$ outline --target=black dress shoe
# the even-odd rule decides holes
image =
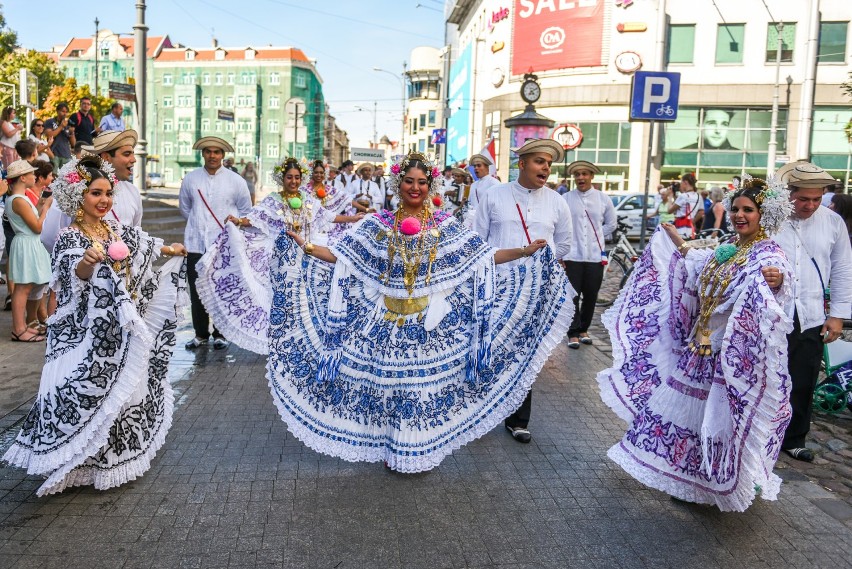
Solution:
[[[515,440],[521,443],[525,444],[531,442],[531,435],[530,431],[526,428],[520,427],[512,427],[508,425],[505,425],[506,429],[510,432]]]
[[[808,462],[812,462],[815,457],[814,453],[810,449],[804,448],[793,448],[789,449],[782,449],[793,458],[797,460]]]

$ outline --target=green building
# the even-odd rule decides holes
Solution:
[[[202,165],[200,152],[192,150],[193,143],[200,137],[212,135],[227,139],[236,148],[234,158],[238,169],[253,161],[259,170],[259,186],[272,186],[272,168],[286,156],[311,159],[328,159],[324,135],[327,111],[322,90],[322,81],[313,63],[300,49],[288,47],[222,47],[194,48],[172,43],[168,36],[148,37],[148,59],[147,136],[149,160],[148,171],[161,172],[167,185],[177,185],[185,173]],[[107,96],[109,81],[128,83],[134,78],[134,40],[102,29],[98,35],[98,91]],[[51,54],[68,76],[94,88],[95,68],[95,42],[91,38],[72,38],[65,46],[57,46]],[[129,129],[136,126],[134,104],[124,103],[124,115]]]

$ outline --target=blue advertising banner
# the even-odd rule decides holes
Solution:
[[[471,153],[469,146],[469,138],[471,118],[471,106],[470,102],[471,92],[471,64],[472,44],[468,44],[462,52],[455,59],[450,68],[450,79],[448,96],[450,115],[447,122],[447,150],[445,163],[450,164],[466,160]]]

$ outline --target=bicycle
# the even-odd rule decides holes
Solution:
[[[676,110],[670,105],[662,105],[656,109],[656,115],[660,117],[664,116],[674,116]]]
[[[624,222],[627,216],[619,216],[613,237],[615,244],[607,253],[607,263],[604,267],[603,281],[597,298],[596,305],[604,307],[611,306],[629,278],[639,254],[627,239],[627,233],[632,226]]]

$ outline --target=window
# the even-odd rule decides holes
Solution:
[[[201,127],[202,131],[209,131],[210,129],[210,120],[209,118],[205,118],[201,120]]]
[[[715,60],[717,64],[735,64],[743,62],[745,24],[720,24],[717,29],[716,58]]]
[[[844,132],[844,128],[847,124],[852,123],[852,107],[846,106],[814,108],[812,143],[811,144],[812,162],[817,165],[829,171],[831,175],[837,179],[848,181],[852,179],[852,154],[848,152],[849,144]]]
[[[272,85],[279,85],[280,83],[280,74],[277,72],[272,72],[269,76],[269,84]]]
[[[173,85],[173,77],[171,73],[164,73],[162,77],[162,83],[164,86],[167,85]]]
[[[174,170],[171,168],[165,168],[164,171],[165,180],[168,182],[174,182]]]
[[[417,119],[413,118],[411,119],[410,120],[410,130],[411,134],[417,134],[418,130],[418,124]]]
[[[185,53],[185,60],[194,60],[195,56],[195,52],[192,50],[186,50]]]
[[[424,114],[420,114],[419,117],[419,127],[421,130],[425,128],[426,122],[426,115]]]
[[[820,27],[818,52],[817,61],[820,63],[841,63],[845,62],[846,56],[846,43],[848,22],[821,22]]]
[[[234,97],[229,95],[226,99],[226,106],[229,110],[230,109],[234,108]]]
[[[112,42],[100,42],[100,58],[105,59],[109,59],[111,46],[112,46]]]
[[[432,110],[428,111],[428,125],[431,126],[435,126],[436,120],[436,112],[435,110]]]
[[[269,100],[269,108],[274,109],[276,109],[280,107],[280,100],[278,96],[271,96]]]
[[[221,73],[216,73],[215,76],[215,84],[218,85],[222,85],[223,83],[223,74]]]
[[[204,96],[206,97],[202,97],[202,108],[210,108],[210,97]]]
[[[245,85],[250,84],[250,76],[248,72],[242,72],[240,78],[241,84]]]
[[[214,58],[216,59],[214,60],[224,60],[225,56],[225,50],[220,48],[216,50]]]
[[[695,24],[678,24],[669,26],[667,42],[667,62],[671,64],[689,64],[693,63],[695,36]]]
[[[279,121],[277,120],[269,120],[268,123],[268,132],[273,133],[278,133],[279,131]]]
[[[173,155],[174,150],[173,148],[173,144],[170,142],[164,142],[163,145],[163,153],[165,156],[169,156]]]
[[[202,84],[205,85],[210,85],[210,73],[206,73],[202,74]]]
[[[191,155],[193,152],[191,143],[182,140],[179,144],[179,155]]]
[[[234,122],[232,121],[224,121],[225,123],[225,130],[228,132],[233,132],[234,130]]]
[[[244,95],[240,95],[238,96],[237,97],[237,107],[242,107],[246,106],[246,98]]]
[[[238,142],[236,146],[236,155],[249,156],[253,155],[253,144],[245,142]]]
[[[233,85],[235,84],[235,80],[236,74],[232,72],[231,72],[227,74],[227,84],[229,85]]]
[[[426,152],[426,143],[425,139],[420,139],[418,143],[418,151],[422,153]]]
[[[781,51],[781,62],[793,62],[793,48],[795,37],[796,23],[783,23],[783,29],[781,33],[782,46]],[[766,63],[776,63],[778,39],[779,35],[776,23],[769,23],[767,32]]]
[[[163,98],[163,108],[168,108],[172,107],[172,98],[167,96]]]
[[[172,119],[164,119],[163,124],[163,131],[166,132],[172,132],[173,130],[173,123]]]
[[[215,102],[215,106],[218,110],[218,108],[222,108],[223,104],[223,97],[221,96],[216,96],[214,100]]]
[[[306,88],[306,79],[304,74],[302,73],[296,73],[295,77],[294,78],[295,87],[298,88]]]
[[[178,130],[180,131],[187,132],[192,130],[192,124],[191,119],[187,118],[180,118],[178,122]]]
[[[196,81],[196,77],[194,73],[184,73],[182,77],[182,83],[185,84],[190,85],[194,85]]]
[[[278,158],[279,154],[279,146],[276,144],[267,144],[267,149],[266,156],[269,158]]]
[[[253,49],[249,48],[245,50],[245,60],[251,60],[255,59],[255,53],[256,53]]]
[[[217,120],[215,124],[215,131],[218,132],[222,132],[222,125],[223,121],[219,120]]]

